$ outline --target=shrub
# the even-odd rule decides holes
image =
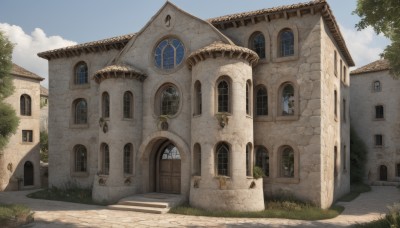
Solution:
[[[363,180],[365,173],[365,166],[367,159],[367,152],[365,144],[359,137],[353,127],[351,127],[350,130],[350,164],[351,162],[350,169],[350,182],[353,183],[361,183]]]
[[[257,167],[259,166],[254,166],[253,171],[253,176],[256,180],[257,179],[265,177],[265,175],[262,169],[263,168]]]

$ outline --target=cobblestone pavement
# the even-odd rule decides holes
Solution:
[[[340,202],[346,208],[341,215],[335,218],[327,220],[311,221],[306,221],[282,219],[264,219],[242,218],[219,218],[165,214],[158,215],[135,212],[131,212],[107,210],[105,207],[44,200],[29,199],[25,195],[33,191],[7,192],[0,192],[0,203],[15,203],[24,204],[32,208],[35,212],[35,223],[26,226],[31,228],[54,227],[132,227],[138,228],[145,227],[253,227],[322,227],[326,228],[333,227],[346,227],[356,223],[368,222],[379,218],[388,212],[387,206],[400,201],[400,191],[394,187],[384,186],[373,186],[371,192],[362,194],[356,199],[349,203]]]

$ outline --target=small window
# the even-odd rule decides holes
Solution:
[[[279,42],[279,55],[280,57],[293,56],[294,54],[294,35],[292,30],[287,28],[285,29],[283,29],[279,34],[278,40]]]
[[[181,160],[180,153],[177,147],[171,143],[164,148],[162,155],[161,153],[161,160]]]
[[[336,118],[337,116],[337,108],[338,110],[337,105],[337,92],[338,91],[334,90],[334,114]]]
[[[345,144],[343,148],[343,154],[342,152],[343,156],[343,160],[342,158],[343,164],[343,171],[346,171],[347,169],[347,164],[346,166],[347,158],[347,147]]]
[[[74,110],[74,124],[87,124],[87,104],[85,100],[86,99],[78,99],[74,101],[74,106],[73,104]]]
[[[400,163],[397,163],[396,166],[396,176],[399,177],[400,177]]]
[[[197,176],[201,176],[201,147],[199,143],[196,143],[194,146],[193,163],[193,165],[194,169],[193,174]]]
[[[252,34],[250,38],[250,49],[257,53],[260,59],[264,59],[266,58],[266,54],[265,47],[266,47],[265,43],[265,39],[264,35],[260,32],[256,32]]]
[[[88,68],[86,63],[84,62],[79,62],[75,67],[75,73],[74,84],[78,85],[87,84],[88,84]]]
[[[124,174],[132,174],[133,171],[132,166],[133,168],[133,163],[132,146],[133,148],[132,144],[129,143],[124,146],[124,156],[123,160],[124,170]]]
[[[75,167],[74,168],[75,172],[87,172],[87,151],[85,146],[81,145],[76,145],[74,148],[75,163]]]
[[[347,77],[347,70],[346,66],[343,66],[343,82],[346,83]]]
[[[22,130],[22,142],[33,142],[33,131],[31,130]]]
[[[343,66],[343,62],[344,61],[340,60],[340,69],[339,67],[340,75],[340,79],[343,80],[343,71],[342,73]]]
[[[102,171],[101,169],[103,175],[109,175],[110,167],[110,163],[109,146],[107,144],[103,143],[102,146],[102,151],[101,149],[102,155]]]
[[[382,105],[379,105],[375,106],[375,118],[378,119],[383,119],[384,117],[384,107]]]
[[[269,178],[269,163],[270,163],[269,159],[269,155],[268,150],[263,147],[259,147],[257,150],[256,155],[256,166],[260,167],[263,171],[267,178],[268,176]]]
[[[373,91],[376,92],[380,92],[381,90],[381,82],[379,81],[374,81],[373,84]]]
[[[25,94],[22,94],[20,98],[20,114],[23,116],[31,116],[31,97],[29,95]]]
[[[195,100],[194,115],[201,115],[202,111],[202,94],[201,83],[198,81],[196,81],[194,86]]]
[[[154,52],[155,64],[158,68],[165,70],[169,70],[175,68],[183,62],[185,51],[183,43],[179,40],[175,38],[169,38],[162,40],[157,46]]]
[[[290,178],[294,177],[294,171],[295,173],[294,166],[294,152],[292,148],[288,146],[284,146],[280,153],[280,175],[281,177]]]
[[[246,175],[248,176],[252,176],[252,148],[251,143],[248,143],[246,146]]]
[[[110,97],[108,93],[106,92],[105,91],[102,95],[102,117],[105,118],[109,118],[110,116]]]
[[[334,75],[337,76],[337,53],[338,52],[334,51]]]
[[[333,160],[334,164],[334,173],[335,181],[337,180],[338,172],[337,163],[338,165],[338,153],[337,146],[334,146],[334,162]]]
[[[251,110],[250,112],[251,108],[251,83],[249,79],[246,83],[246,113],[247,115],[251,115]]]
[[[346,112],[346,104],[347,106],[346,102],[347,104],[346,99],[343,99],[343,114],[342,112],[343,117],[343,121],[346,122],[347,117]]]
[[[229,176],[229,146],[225,143],[221,143],[219,144],[218,144],[216,150],[216,157],[217,163],[216,161],[217,169],[217,175],[220,176]]]
[[[123,100],[123,117],[127,119],[132,119],[133,117],[133,96],[131,92],[127,91],[124,93]]]
[[[295,106],[294,87],[290,84],[285,84],[282,90],[281,107],[282,105],[282,114],[283,116],[287,116],[294,115],[295,111]]]
[[[225,80],[223,80],[219,82],[217,87],[218,89],[218,112],[229,112],[229,97],[230,93],[229,88],[229,83]]]
[[[268,96],[267,89],[264,87],[262,86],[258,88],[256,94],[256,115],[259,116],[263,116],[268,115]]]
[[[376,136],[375,134],[375,146],[379,147],[383,146],[383,136],[381,134],[377,134]]]

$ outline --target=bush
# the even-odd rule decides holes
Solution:
[[[365,144],[359,137],[355,131],[353,127],[351,127],[350,130],[350,182],[353,183],[362,183],[363,179],[365,175],[365,166],[367,159],[367,152]]]
[[[367,223],[359,224],[355,225],[355,227],[360,228],[389,228],[400,227],[400,203],[397,203],[392,206],[389,207],[389,214],[388,214],[383,218]]]
[[[254,166],[253,171],[253,176],[256,180],[257,179],[265,177],[265,175],[262,169],[263,168],[257,167],[259,166]]]
[[[48,162],[48,133],[44,131],[41,131],[40,134],[40,160],[44,162]]]
[[[4,226],[5,227],[14,227],[29,223],[33,221],[33,214],[29,208],[23,205],[15,205],[17,204],[10,205],[6,205],[0,204],[0,224]]]

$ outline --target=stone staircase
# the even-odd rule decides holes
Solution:
[[[185,198],[181,195],[175,194],[153,193],[148,193],[144,194],[139,194],[124,198],[118,201],[118,203],[113,205],[109,205],[107,209],[115,210],[132,211],[157,214],[168,213],[169,209],[185,202]]]

